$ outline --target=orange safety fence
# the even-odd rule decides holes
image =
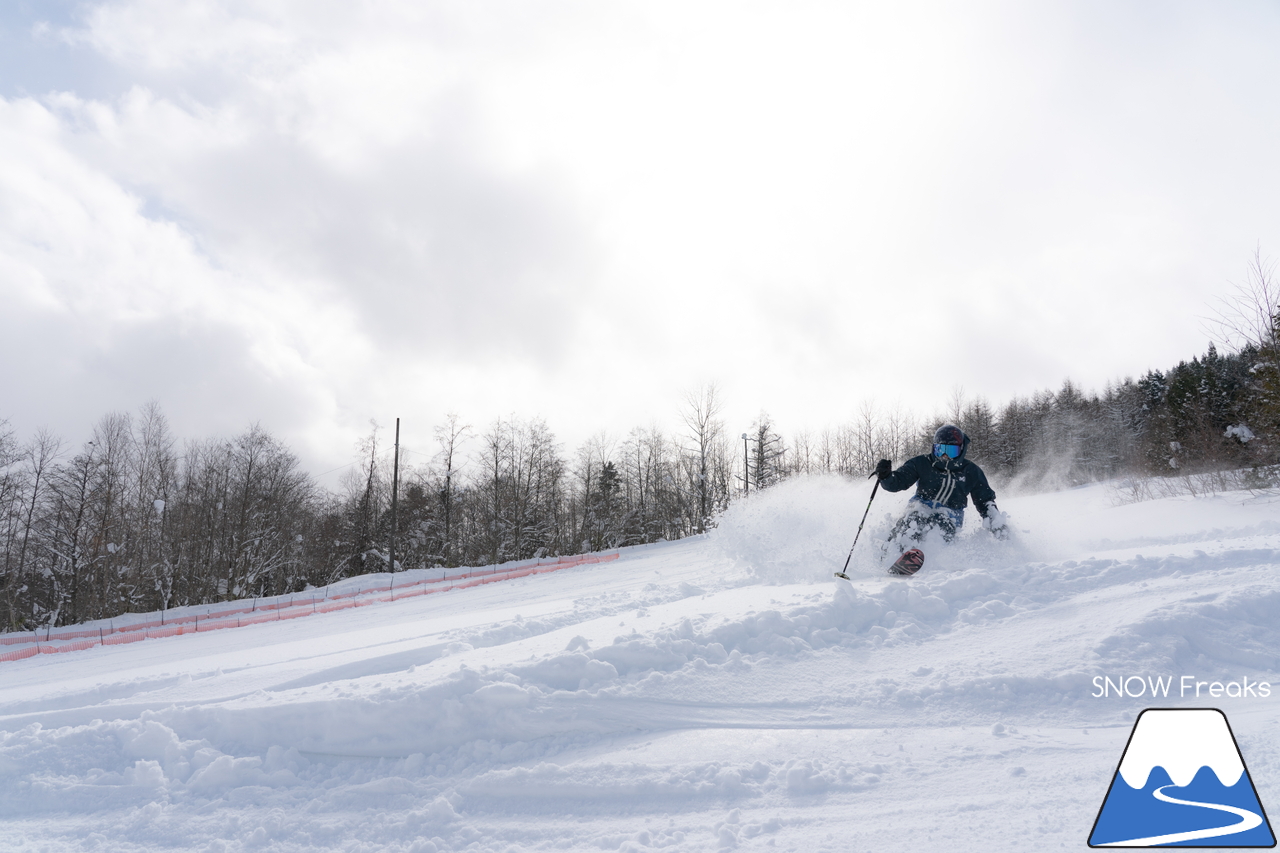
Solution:
[[[393,579],[388,587],[358,590],[313,598],[299,599],[295,596],[246,608],[242,606],[213,612],[107,628],[47,631],[43,640],[38,633],[17,637],[0,637],[0,644],[35,644],[9,652],[0,652],[0,662],[25,659],[38,655],[83,650],[98,646],[130,643],[150,638],[157,638],[292,619],[317,613],[325,613],[450,590],[470,588],[484,584],[550,572],[585,564],[611,562],[621,556],[616,552],[609,554],[592,554],[533,561],[508,569],[496,565],[487,571],[476,569],[457,575],[421,580],[395,588]]]

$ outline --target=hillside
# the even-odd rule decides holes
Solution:
[[[623,550],[617,560],[300,618],[0,663],[0,848],[7,850],[379,851],[718,850],[862,851],[1083,849],[1137,713],[1146,707],[1221,707],[1229,718],[1264,807],[1280,808],[1280,619],[1280,495],[1237,493],[1116,505],[1106,485],[999,501],[1020,533],[1009,543],[993,542],[975,525],[910,581],[889,579],[876,571],[873,545],[906,497],[878,496],[847,582],[836,581],[869,487],[833,478],[791,481],[734,506],[708,536]],[[1170,684],[1168,697],[1094,696],[1106,677],[1137,692],[1136,678]],[[1208,696],[1209,683],[1239,684],[1276,683],[1270,696]],[[1178,695],[1183,675],[1204,683],[1200,697]]]

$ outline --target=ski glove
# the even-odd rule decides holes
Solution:
[[[1004,540],[1008,538],[1010,531],[1007,515],[998,509],[997,505],[993,502],[988,504],[986,514],[982,522],[983,528],[988,529],[997,540]]]
[[[890,460],[886,459],[882,459],[877,464],[874,472],[878,480],[882,480],[890,476],[892,472],[892,464]]]

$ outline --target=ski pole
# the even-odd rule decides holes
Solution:
[[[852,546],[847,557],[842,571],[835,573],[836,576],[846,579],[850,579],[846,573],[855,547],[868,514],[881,480],[877,479],[858,529]]]

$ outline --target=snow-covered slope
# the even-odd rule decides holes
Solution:
[[[1083,849],[1135,718],[1143,707],[1221,707],[1229,718],[1265,808],[1280,788],[1280,496],[1243,493],[1113,506],[1105,486],[1000,501],[1022,533],[1002,544],[973,528],[908,582],[878,574],[874,546],[905,496],[879,495],[851,566],[854,582],[836,582],[870,485],[817,478],[787,483],[735,506],[708,537],[625,550],[617,561],[293,620],[0,663],[0,850],[221,851],[829,850],[834,851]]]

